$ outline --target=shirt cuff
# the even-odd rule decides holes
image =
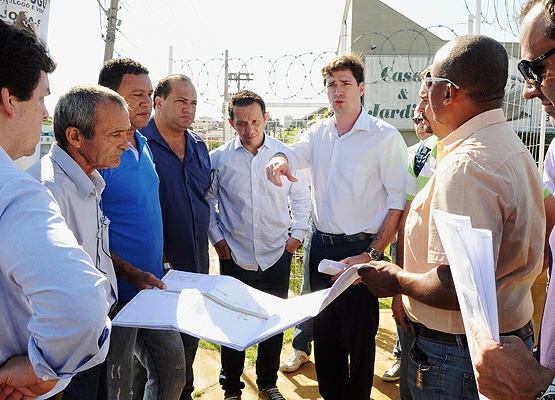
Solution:
[[[310,230],[293,229],[291,235],[292,238],[296,239],[302,243],[304,238],[308,232]]]
[[[220,228],[216,227],[209,230],[208,234],[211,244],[214,245],[220,241],[225,239],[223,234]]]
[[[43,380],[65,379],[73,377],[77,373],[91,368],[103,362],[105,359],[108,352],[110,342],[111,320],[108,318],[102,334],[98,342],[100,347],[97,353],[86,362],[73,371],[71,372],[56,373],[43,357],[42,352],[36,345],[34,340],[31,336],[28,348],[29,354],[29,358],[37,376]],[[79,348],[75,347],[75,353],[79,353]],[[86,354],[81,358],[86,359]],[[78,355],[71,355],[74,357],[78,357]]]

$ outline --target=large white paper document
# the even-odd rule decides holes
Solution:
[[[357,279],[359,266],[354,266],[339,277],[331,288],[306,295],[287,299],[282,299],[255,289],[232,277],[226,276],[198,274],[172,270],[162,279],[167,286],[166,290],[155,289],[143,290],[128,303],[113,320],[113,326],[119,326],[175,330],[238,350],[243,350],[316,315]]]
[[[488,330],[494,340],[499,341],[499,328],[492,235],[490,230],[472,228],[470,217],[452,214],[437,210],[433,210],[433,215],[451,270],[467,337],[471,356],[474,365],[474,349],[478,346],[470,329],[470,321],[477,320]],[[481,393],[479,398],[486,399]]]

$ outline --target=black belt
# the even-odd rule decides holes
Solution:
[[[416,337],[420,337],[428,340],[445,344],[458,345],[457,336],[459,336],[462,343],[467,345],[467,339],[465,334],[455,335],[427,328],[425,325],[410,321],[409,325],[412,333]],[[514,331],[500,334],[502,336],[517,336],[524,340],[528,337],[533,334],[533,328],[532,321],[529,322],[519,329]]]
[[[314,234],[325,244],[329,245],[333,245],[342,243],[359,241],[366,240],[371,240],[376,236],[373,234],[365,233],[363,232],[350,235],[342,234],[329,234],[321,232],[315,229]]]

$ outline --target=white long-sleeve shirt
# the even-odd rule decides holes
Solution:
[[[246,270],[268,269],[280,258],[283,253],[288,236],[288,229],[291,228],[291,237],[302,241],[305,235],[309,231],[310,195],[307,183],[302,173],[297,175],[299,181],[294,183],[284,179],[282,187],[277,187],[267,180],[265,168],[272,156],[283,149],[286,145],[265,134],[264,142],[255,156],[243,147],[238,137],[223,146],[212,151],[210,155],[213,172],[212,185],[207,197],[211,209],[209,235],[210,241],[214,244],[224,239],[230,248],[234,262]]]
[[[389,209],[403,210],[405,203],[407,160],[408,156],[406,145],[400,133],[388,123],[368,115],[362,107],[360,115],[351,130],[340,137],[336,129],[335,116],[316,123],[299,142],[292,144],[280,151],[287,156],[292,171],[312,167],[312,209],[315,228],[322,232],[334,234],[353,234],[361,232],[377,234]]]

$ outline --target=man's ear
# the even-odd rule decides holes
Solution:
[[[67,141],[73,146],[79,149],[82,145],[84,138],[81,134],[80,130],[73,126],[71,126],[66,129],[65,134]]]
[[[157,109],[161,108],[161,105],[163,101],[163,98],[160,96],[156,96],[154,99],[154,108]]]
[[[447,84],[446,86],[445,84],[445,91],[444,95],[443,104],[448,104],[452,102],[452,92],[453,88],[452,88],[451,84]]]
[[[16,114],[15,109],[13,102],[16,98],[14,96],[10,94],[10,92],[8,88],[4,87],[0,89],[0,105],[5,111],[9,118],[13,118]]]
[[[232,127],[233,128],[235,129],[234,123],[232,119],[230,118],[228,118],[228,121],[229,123]]]

